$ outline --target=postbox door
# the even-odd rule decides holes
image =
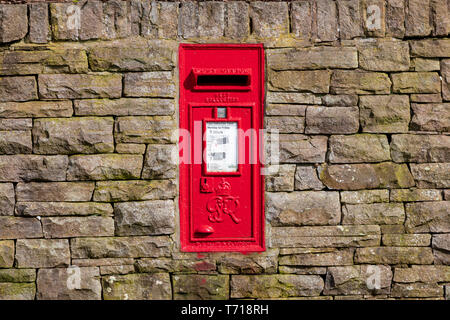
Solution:
[[[192,193],[191,218],[191,241],[243,241],[252,239],[254,235],[254,226],[252,204],[252,177],[255,166],[250,159],[252,155],[250,145],[256,142],[256,136],[252,136],[252,107],[225,107],[193,106],[192,111],[192,120],[202,130],[192,130],[194,141],[200,141],[198,135],[203,135],[203,143],[193,143],[193,154],[202,154],[202,163],[193,164],[191,186]]]

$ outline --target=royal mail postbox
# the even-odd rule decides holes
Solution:
[[[238,45],[234,44],[181,44],[179,49],[180,109],[180,196],[179,200],[180,216],[181,250],[186,251],[202,252],[215,251],[264,251],[264,216],[263,177],[261,173],[263,148],[262,143],[264,83],[264,57],[263,46],[259,44]]]

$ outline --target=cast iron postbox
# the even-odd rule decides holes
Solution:
[[[211,251],[264,251],[264,193],[261,158],[263,150],[262,143],[264,83],[264,53],[262,44],[181,44],[179,52],[180,106],[180,207],[181,247],[182,251],[206,252]]]

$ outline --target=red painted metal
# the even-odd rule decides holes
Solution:
[[[180,163],[180,196],[179,200],[180,214],[181,250],[191,252],[230,251],[247,252],[265,250],[264,233],[264,180],[261,174],[262,164],[259,156],[262,152],[262,136],[258,131],[263,128],[264,72],[264,53],[262,44],[181,44],[179,49],[180,109],[180,128],[190,132],[190,148],[180,151],[180,158],[192,160]],[[206,146],[204,139],[206,127],[208,122],[218,122],[238,129],[237,145],[239,165],[229,172],[208,172],[203,156]],[[219,117],[218,108],[227,108]],[[184,138],[180,138],[180,147]]]

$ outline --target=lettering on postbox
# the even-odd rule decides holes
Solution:
[[[179,49],[180,105],[180,136],[179,145],[180,167],[180,224],[181,250],[193,252],[226,251],[236,251],[245,252],[265,250],[264,237],[264,188],[262,172],[263,138],[264,61],[263,45],[259,44],[240,45],[236,44],[181,44]]]

